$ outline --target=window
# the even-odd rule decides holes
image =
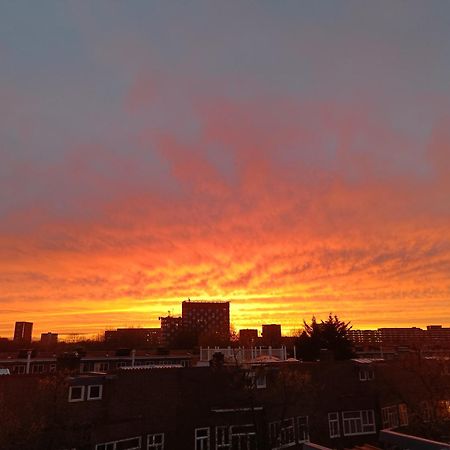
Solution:
[[[340,435],[339,417],[337,412],[332,412],[334,413],[329,413],[328,416],[329,428],[330,438],[339,437]]]
[[[96,445],[95,450],[141,450],[141,439],[142,438],[138,437],[131,438],[122,440],[99,444]]]
[[[108,371],[109,367],[109,363],[107,362],[98,362],[94,364],[94,371],[99,372],[104,372]]]
[[[82,401],[84,400],[84,396],[85,386],[70,386],[69,389],[69,402],[77,402]]]
[[[409,420],[408,421],[408,416],[407,405],[403,403],[398,405],[399,413],[399,420],[400,426],[408,426]]]
[[[13,367],[13,373],[18,374],[24,374],[25,372],[25,365],[16,365],[14,366]]]
[[[449,420],[450,418],[450,400],[439,400],[438,403],[438,411],[439,417],[443,419],[444,420]]]
[[[269,434],[271,446],[271,448],[276,448],[280,446],[279,438],[280,432],[280,423],[278,420],[277,422],[273,422],[269,424]]]
[[[248,380],[249,386],[250,388],[254,388],[261,389],[266,388],[266,376],[265,372],[264,372],[260,370],[256,371],[251,371],[247,372],[246,376]]]
[[[374,370],[372,369],[360,369],[359,372],[359,380],[362,381],[369,381],[374,379]]]
[[[80,366],[80,371],[83,372],[90,372],[94,370],[94,363],[90,362],[82,362]]]
[[[231,448],[234,450],[256,450],[256,431],[254,425],[249,424],[245,425],[236,425],[231,427]]]
[[[87,400],[98,400],[102,398],[102,392],[103,386],[101,385],[89,385],[88,388]]]
[[[422,414],[422,421],[425,423],[429,423],[432,419],[433,416],[432,409],[430,402],[426,401],[422,401],[420,405]]]
[[[229,449],[231,445],[230,440],[230,432],[228,428],[228,426],[217,426],[216,429],[216,450],[225,449]]]
[[[308,416],[299,416],[297,419],[298,439],[298,443],[309,442],[309,429]]]
[[[195,450],[209,450],[210,446],[210,429],[208,428],[196,428],[195,431]]]
[[[285,420],[270,423],[269,429],[270,433],[271,447],[274,449],[289,447],[295,445],[295,435],[294,418],[290,418]]]
[[[256,388],[259,389],[266,388],[266,374],[261,372],[256,374]]]
[[[399,419],[398,409],[396,405],[386,407],[382,408],[381,413],[382,411],[382,424],[383,428],[394,428],[398,427],[400,422]]]
[[[164,433],[159,433],[155,434],[149,434],[147,437],[147,450],[164,450]]]
[[[43,373],[45,371],[45,367],[44,364],[33,364],[32,367],[32,373]]]
[[[291,419],[284,420],[281,427],[280,433],[282,446],[288,446],[295,445],[295,437],[294,418],[289,418]]]
[[[96,450],[115,450],[115,443],[113,442],[109,443],[108,443],[96,445]]]
[[[374,414],[373,410],[363,410],[361,411],[352,411],[342,412],[343,428],[344,436],[358,435],[376,433]]]

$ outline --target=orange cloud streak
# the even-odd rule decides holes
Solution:
[[[335,312],[358,327],[450,323],[450,228],[448,155],[450,141],[446,119],[439,123],[424,147],[390,126],[384,119],[365,109],[334,104],[300,104],[268,98],[243,102],[220,99],[204,101],[195,108],[200,127],[191,137],[143,128],[135,135],[135,151],[121,157],[102,146],[75,147],[70,158],[38,174],[78,188],[69,201],[69,214],[57,214],[43,203],[9,213],[0,229],[1,267],[0,283],[2,310],[0,334],[11,335],[14,320],[30,320],[36,322],[36,332],[47,331],[94,333],[113,326],[158,326],[157,317],[169,311],[178,312],[183,298],[219,298],[232,300],[232,321],[237,328],[258,326],[265,322],[281,322],[286,330],[299,329],[303,319]],[[140,165],[154,149],[167,170],[165,183],[147,178]],[[142,108],[141,99],[153,101],[153,91],[145,86],[142,98],[134,86],[126,108]],[[424,165],[409,171],[404,167],[411,155]],[[111,179],[97,168],[101,162],[118,175]],[[37,168],[27,167],[27,176],[35,176]],[[403,163],[396,166],[394,151]]]

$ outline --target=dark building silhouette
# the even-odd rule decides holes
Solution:
[[[198,338],[199,344],[216,345],[229,341],[230,331],[230,305],[229,301],[193,301],[190,300],[182,302],[182,327],[184,332],[195,334]]]
[[[266,324],[262,326],[262,341],[263,345],[275,347],[281,346],[281,340],[282,342],[281,333],[281,325],[277,324]]]
[[[435,348],[450,349],[450,328],[446,328],[441,325],[429,325],[425,330],[417,327],[403,328],[380,328],[376,330],[349,330],[348,335],[355,345],[366,346],[376,346],[393,347],[402,346],[418,348]]]
[[[105,342],[116,346],[133,347],[156,347],[160,345],[161,335],[161,328],[119,328],[116,330],[109,330],[105,331]]]
[[[16,322],[15,325],[14,336],[13,341],[19,344],[30,344],[32,340],[32,333],[33,323],[29,322]]]
[[[178,339],[182,325],[182,317],[174,317],[169,315],[165,317],[159,317],[161,325],[161,345],[168,347],[173,347]]]
[[[301,450],[304,443],[310,441],[332,448],[362,448],[363,443],[376,444],[380,430],[390,428],[419,435],[421,429],[432,434],[429,438],[439,439],[448,434],[448,401],[450,390],[446,361],[422,360],[419,366],[416,361],[369,362],[365,360],[302,363],[294,362],[273,363],[269,360],[246,367],[223,364],[209,367],[117,368],[113,374],[89,373],[67,377],[40,375],[0,377],[0,396],[2,400],[2,414],[9,419],[8,424],[33,423],[39,410],[39,427],[34,427],[32,433],[23,433],[23,428],[10,426],[0,428],[0,448],[28,449],[71,448],[97,450],[139,449],[158,450],[228,450],[233,449],[258,450],[287,448]]]
[[[239,345],[243,346],[244,347],[252,347],[257,345],[258,343],[258,330],[256,329],[241,329],[239,332]]]
[[[52,347],[56,346],[58,342],[58,334],[56,333],[49,332],[47,333],[43,333],[41,334],[41,338],[40,340],[41,346],[49,348]]]
[[[0,368],[7,368],[13,375],[36,374],[49,374],[62,371],[66,369],[79,373],[100,372],[109,372],[114,371],[121,367],[166,367],[171,366],[188,367],[192,365],[193,356],[182,352],[166,354],[161,354],[156,350],[134,350],[125,348],[115,350],[77,351],[65,352],[24,350],[0,354]]]
[[[420,328],[414,327],[409,328],[379,328],[381,342],[384,344],[411,345],[418,344],[422,343],[425,336],[424,331]]]
[[[441,325],[428,325],[426,332],[428,341],[431,345],[442,346],[450,348],[450,327],[445,328]]]

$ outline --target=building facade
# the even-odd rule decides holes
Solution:
[[[33,323],[29,322],[16,322],[15,325],[13,341],[18,344],[25,345],[30,344],[32,340],[32,335]]]
[[[409,367],[397,362],[372,362],[365,360],[336,362],[259,364],[237,367],[232,365],[198,368],[152,368],[118,369],[110,374],[90,373],[65,377],[43,377],[38,375],[26,377],[6,376],[0,378],[3,417],[8,418],[9,427],[0,427],[0,447],[4,450],[74,449],[79,450],[274,450],[285,448],[299,449],[309,440],[331,448],[351,448],[364,443],[376,443],[379,431],[386,428],[417,431],[421,423],[428,424],[428,429],[447,431],[450,418],[443,409],[450,394],[450,383],[444,372],[432,361],[424,361],[419,369],[428,371],[419,373],[416,360]],[[432,391],[437,403],[422,403],[431,397],[423,377],[427,372],[429,379],[437,381]],[[33,433],[24,434],[14,426],[21,421],[28,424]],[[35,413],[39,412],[39,427],[32,426]],[[23,399],[27,399],[28,410],[23,408]],[[423,416],[425,409],[429,415]],[[437,431],[436,440],[441,432]]]
[[[155,348],[159,346],[161,342],[161,328],[119,328],[116,330],[109,330],[105,331],[105,342],[114,346],[120,346],[134,348]]]
[[[245,347],[254,347],[254,346],[258,345],[258,330],[256,329],[242,329],[240,330],[239,331],[239,345]]]
[[[42,333],[41,336],[40,342],[41,346],[48,348],[56,346],[58,342],[58,334],[56,333],[49,332],[47,333]]]
[[[230,331],[230,303],[227,301],[193,301],[189,300],[182,302],[182,325],[183,331],[197,335],[199,340],[199,344],[206,343],[213,345],[229,341]]]
[[[281,325],[277,324],[263,324],[262,327],[262,341],[263,345],[268,346],[277,347],[281,346],[282,337],[281,332]]]
[[[175,346],[177,342],[182,326],[182,317],[164,316],[166,317],[159,317],[161,329],[161,344],[162,346],[170,348]]]

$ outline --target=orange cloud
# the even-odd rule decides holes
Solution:
[[[334,312],[358,326],[449,324],[450,212],[445,199],[449,197],[447,158],[450,139],[444,125],[437,126],[425,144],[419,143],[367,107],[266,98],[241,101],[219,98],[196,103],[193,112],[199,125],[195,131],[156,130],[143,125],[134,135],[129,152],[117,153],[106,146],[94,144],[74,147],[69,156],[51,166],[15,167],[16,175],[25,173],[32,179],[48,179],[44,196],[9,211],[0,227],[2,314],[0,334],[10,334],[14,320],[33,320],[37,331],[96,332],[110,326],[136,325],[157,326],[157,317],[169,310],[178,311],[183,298],[226,298],[232,301],[232,322],[239,327],[259,326],[263,322],[281,322],[286,329],[300,328],[303,318]],[[130,101],[143,98],[131,91]]]

